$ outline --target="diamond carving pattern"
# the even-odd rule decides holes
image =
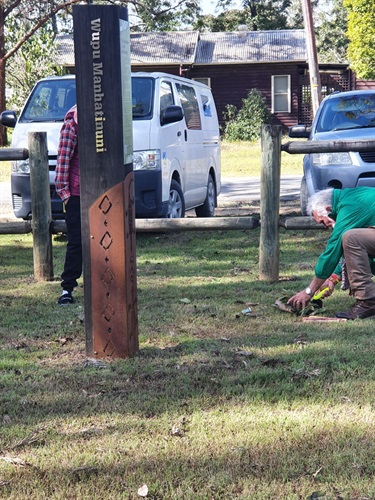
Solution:
[[[114,275],[110,269],[108,268],[107,267],[104,273],[103,273],[101,277],[101,281],[108,287],[109,287],[111,283],[114,279]]]
[[[109,304],[107,304],[102,314],[104,318],[107,322],[110,322],[112,317],[114,316],[115,312],[111,305]]]
[[[109,199],[107,195],[105,195],[99,205],[100,210],[102,211],[104,215],[108,215],[107,214],[110,210],[112,206],[112,204]]]
[[[107,232],[105,232],[100,242],[100,243],[105,250],[108,250],[112,244],[113,242],[111,235]]]

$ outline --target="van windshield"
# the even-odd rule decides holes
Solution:
[[[67,80],[57,79],[59,80],[43,81],[38,84],[30,97],[20,118],[20,122],[34,122],[63,121],[66,113],[76,102],[76,97],[75,80],[71,79]]]
[[[67,112],[76,102],[76,86],[75,79],[56,79],[48,81],[42,81],[38,83],[27,102],[19,121],[24,123],[31,122],[52,122],[63,121]],[[134,120],[144,120],[152,118],[153,111],[154,79],[146,77],[132,77],[132,115]]]

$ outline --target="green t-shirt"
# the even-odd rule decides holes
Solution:
[[[328,278],[335,270],[343,254],[342,241],[342,236],[344,232],[354,228],[366,228],[370,226],[375,226],[375,188],[371,187],[359,187],[357,188],[347,188],[342,190],[334,189],[332,199],[332,210],[329,216],[336,221],[325,250],[318,259],[315,269],[315,276],[322,279]],[[373,262],[371,267],[375,272],[375,262]]]

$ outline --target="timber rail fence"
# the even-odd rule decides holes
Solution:
[[[359,141],[319,141],[291,142],[281,145],[281,126],[263,125],[261,134],[262,160],[260,186],[260,219],[253,217],[225,217],[170,219],[136,219],[136,232],[160,232],[222,230],[243,230],[254,229],[260,226],[259,263],[259,276],[261,280],[279,281],[279,227],[289,230],[312,229],[326,229],[322,226],[317,224],[312,217],[280,217],[280,190],[281,150],[291,154],[356,151],[361,152],[375,150],[375,140]],[[30,160],[30,181],[33,218],[29,221],[16,221],[0,220],[0,234],[20,234],[33,233],[34,276],[36,280],[48,280],[53,278],[52,246],[52,234],[66,233],[66,222],[52,220],[50,195],[47,138],[45,132],[29,132],[28,149],[0,148],[0,161],[19,160]]]

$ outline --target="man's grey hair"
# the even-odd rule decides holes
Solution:
[[[330,212],[328,212],[326,207],[332,207],[332,200],[333,188],[320,191],[311,196],[308,202],[307,212],[310,216],[314,210],[318,215],[322,216],[326,216]]]

